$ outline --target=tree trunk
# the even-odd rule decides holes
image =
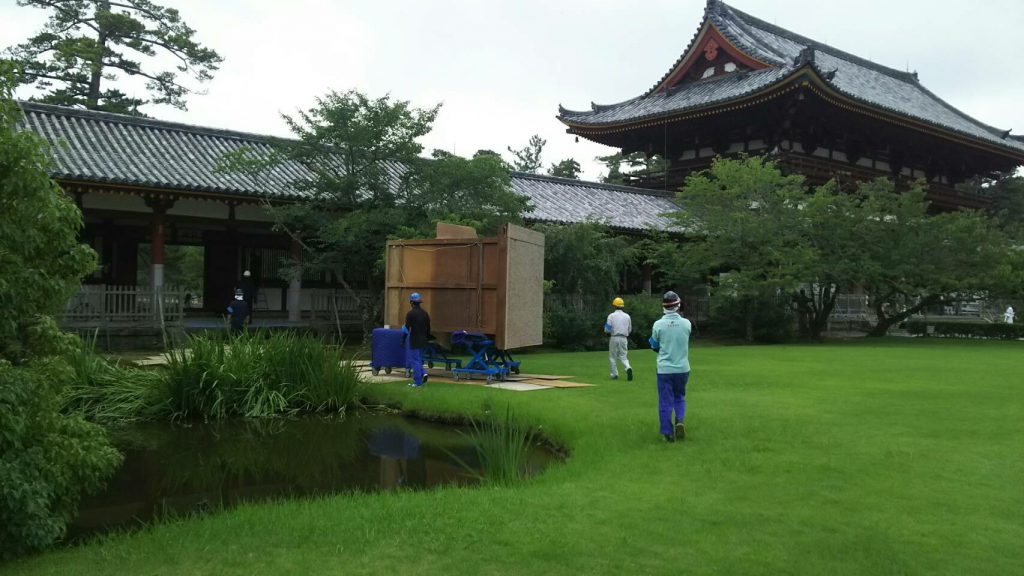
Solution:
[[[808,326],[812,340],[820,341],[834,307],[838,289],[830,286],[824,286],[818,289],[817,298],[817,302],[813,309],[813,313],[809,318]]]
[[[99,108],[100,89],[103,71],[103,61],[107,36],[106,31],[102,24],[103,20],[99,15],[104,12],[110,13],[110,5],[108,1],[103,0],[97,3],[95,12],[97,25],[99,26],[99,31],[97,39],[97,43],[99,48],[94,61],[90,63],[91,73],[88,93],[86,107],[94,110]]]
[[[875,308],[877,320],[876,324],[870,329],[867,335],[870,337],[881,337],[887,335],[889,329],[902,321],[919,312],[926,307],[942,301],[943,294],[929,294],[920,300],[917,304],[890,317],[885,315],[883,307],[885,302],[879,302],[875,304]]]

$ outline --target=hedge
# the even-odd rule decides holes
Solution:
[[[906,328],[911,334],[923,336],[966,338],[1002,339],[1008,340],[1024,338],[1024,324],[1016,324],[996,323],[980,321],[959,321],[935,319],[914,319],[906,322]],[[933,328],[929,334],[929,327]]]

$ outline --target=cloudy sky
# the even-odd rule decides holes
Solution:
[[[153,106],[145,111],[156,118],[251,132],[288,135],[280,114],[311,106],[317,94],[356,88],[375,97],[386,93],[424,107],[444,103],[434,130],[422,143],[429,149],[440,148],[467,156],[484,147],[505,153],[507,146],[522,147],[535,132],[547,139],[546,164],[573,156],[584,166],[586,178],[596,178],[602,169],[592,158],[614,150],[568,136],[555,117],[559,103],[574,109],[588,109],[590,102],[613,103],[639,95],[657,81],[683,51],[700,23],[705,1],[690,0],[342,0],[156,0],[163,5],[176,7],[204,44],[218,51],[226,60],[204,94],[190,97],[188,112]],[[923,85],[959,109],[988,124],[1024,133],[1024,75],[1020,62],[1024,32],[1024,3],[1019,0],[860,0],[856,2],[811,0],[731,0],[730,5],[782,27],[891,67],[918,71]],[[0,48],[20,42],[39,29],[46,16],[39,9],[18,7],[15,0],[0,0]]]

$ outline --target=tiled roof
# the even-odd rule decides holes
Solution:
[[[615,228],[628,230],[673,229],[673,223],[663,215],[668,212],[678,211],[679,207],[672,201],[672,195],[634,188],[522,173],[512,173],[512,186],[515,191],[529,198],[535,209],[528,216],[529,220],[557,223],[580,223],[590,220],[601,221]]]
[[[806,50],[814,50],[809,63],[832,89],[863,104],[917,120],[979,140],[1018,152],[1024,152],[1024,142],[1005,136],[1006,132],[975,120],[937,97],[918,83],[916,74],[888,68],[796,34],[753,17],[716,0],[708,1],[704,18],[738,49],[773,67],[765,70],[740,72],[674,87],[658,93],[653,89],[641,96],[618,104],[594,107],[589,111],[560,110],[559,118],[570,125],[594,127],[650,119],[725,103],[783,82],[803,70],[808,61],[800,55]],[[685,56],[685,52],[662,79],[663,82]]]
[[[264,196],[297,200],[303,195],[291,184],[310,175],[300,163],[290,162],[258,177],[232,172],[218,172],[217,167],[224,154],[247,147],[257,154],[270,154],[272,137],[94,111],[23,102],[24,126],[49,141],[53,154],[53,177],[65,181],[142,187],[189,193],[208,193],[241,197]],[[621,230],[669,229],[671,223],[660,215],[677,209],[670,196],[634,188],[517,173],[512,173],[513,190],[530,198],[534,211],[526,217],[535,221],[570,223],[599,220]],[[392,166],[388,169],[397,183],[402,166]]]

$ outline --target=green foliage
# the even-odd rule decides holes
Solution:
[[[260,334],[242,334],[227,341],[205,336],[193,337],[186,348],[173,350],[168,355],[166,382],[170,403],[170,412],[177,418],[221,418],[229,416],[260,417],[301,412],[340,412],[354,402],[361,377],[354,363],[340,359],[336,353],[314,338],[288,333]]]
[[[63,384],[71,378],[70,368],[52,356],[71,350],[74,339],[60,333],[50,315],[59,311],[77,288],[81,277],[95,267],[95,254],[76,239],[82,224],[80,212],[47,173],[47,149],[39,138],[25,131],[17,131],[18,108],[11,98],[11,75],[0,65],[0,559],[43,548],[61,537],[81,495],[97,489],[118,464],[120,455],[108,445],[101,429],[78,418],[60,415],[58,395]]]
[[[527,465],[528,455],[536,435],[532,428],[520,422],[515,416],[511,405],[507,404],[504,416],[499,416],[492,411],[488,411],[483,419],[471,419],[472,427],[471,437],[482,467],[481,480],[488,483],[507,486],[519,482],[528,476],[529,472]]]
[[[597,161],[605,165],[608,172],[600,177],[601,182],[612,184],[627,185],[642,177],[663,175],[669,164],[659,155],[648,156],[642,152],[634,152],[626,155],[619,152],[611,155],[596,158]]]
[[[633,259],[633,250],[626,239],[611,234],[607,226],[594,221],[582,224],[558,225],[539,225],[534,228],[545,234],[545,279],[554,281],[552,293],[604,296],[610,296],[616,292],[623,270]]]
[[[60,399],[63,412],[84,417],[90,421],[101,423],[111,423],[129,420],[171,416],[165,375],[160,371],[131,367],[108,361],[95,352],[93,343],[80,343],[62,356],[70,365],[72,377],[61,391]]]
[[[930,215],[922,185],[897,194],[891,182],[880,180],[861,185],[855,198],[859,206],[874,218],[861,218],[853,235],[863,239],[857,271],[858,280],[868,294],[879,320],[872,334],[881,336],[893,325],[936,303],[950,304],[965,299],[972,299],[979,293],[992,290],[1008,294],[1019,293],[1024,267],[1020,253],[1000,226],[980,212],[961,211]]]
[[[48,316],[59,312],[78,288],[80,279],[93,270],[96,264],[95,252],[77,240],[82,221],[80,211],[48,174],[49,159],[46,144],[35,134],[15,129],[21,113],[12,99],[10,75],[0,67],[0,356],[16,364],[35,354],[39,355],[52,350],[59,337]],[[34,341],[36,350],[29,350]]]
[[[512,192],[510,175],[504,162],[498,157],[486,154],[467,159],[440,151],[434,150],[433,161],[425,162],[408,177],[409,203],[420,207],[423,213],[421,217],[411,219],[407,224],[416,225],[420,232],[429,234],[436,222],[441,221],[471,226],[486,235],[496,234],[504,223],[520,223],[524,213],[531,209],[528,199]]]
[[[177,9],[164,7],[147,0],[95,0],[86,2],[78,0],[18,0],[18,5],[40,8],[51,12],[44,29],[23,43],[8,49],[9,55],[19,68],[20,84],[32,84],[47,93],[40,101],[66,106],[78,106],[117,113],[140,114],[138,107],[149,103],[167,104],[185,110],[185,97],[194,90],[182,83],[178,75],[183,72],[199,82],[209,81],[223,59],[214,51],[193,41],[194,31],[181,18]],[[102,88],[104,80],[117,80],[117,73],[146,80],[146,87],[152,98],[148,100],[129,96],[119,88]],[[159,60],[170,56],[174,68],[159,65]]]
[[[604,334],[602,328],[606,320],[607,312],[587,310],[570,306],[546,306],[544,312],[544,341],[546,345],[554,346],[560,349],[574,351],[595,350],[607,347],[607,338]]]
[[[907,331],[912,334],[920,336],[927,336],[961,338],[975,338],[1013,340],[1024,338],[1024,324],[1010,324],[994,322],[931,319],[915,318],[905,322]]]
[[[889,326],[938,301],[950,302],[989,289],[1013,294],[1021,279],[1020,262],[1003,233],[981,214],[963,211],[930,216],[922,182],[898,192],[892,182],[884,179],[861,183],[853,194],[841,193],[832,182],[809,191],[800,175],[784,176],[774,164],[759,157],[716,161],[709,170],[690,176],[679,198],[685,209],[672,217],[695,239],[682,250],[664,249],[660,259],[669,281],[686,282],[696,273],[729,273],[730,292],[742,298],[805,290],[801,305],[807,310],[809,335],[817,339],[826,326],[838,292],[858,285],[868,293],[880,321],[873,332],[883,335]]]
[[[645,349],[649,348],[648,340],[651,335],[653,324],[664,315],[664,310],[660,296],[630,296],[625,298],[625,311],[630,315],[632,324],[632,331],[628,338],[631,349]]]
[[[63,416],[58,411],[58,391],[62,382],[69,377],[67,369],[58,362],[36,363],[18,368],[0,359],[0,492],[0,558],[8,558],[44,548],[62,537],[67,523],[75,513],[80,496],[99,489],[120,462],[120,456],[108,443],[102,429],[79,418]]]
[[[578,180],[581,172],[581,165],[572,157],[551,165],[548,174],[551,176]]]
[[[763,343],[778,343],[790,340],[793,336],[794,315],[786,298],[773,295],[726,295],[720,290],[718,295],[712,299],[711,318],[711,327],[718,336]]]
[[[513,155],[514,159],[512,163],[513,170],[533,174],[537,174],[543,164],[542,159],[543,148],[546,144],[546,140],[535,134],[531,136],[526,146],[518,150],[508,147],[508,151]]]

